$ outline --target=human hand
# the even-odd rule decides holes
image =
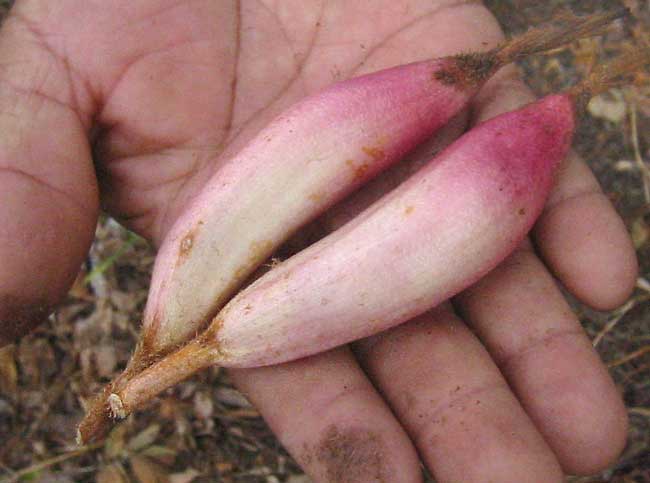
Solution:
[[[358,6],[351,2],[283,2],[276,5],[249,2],[193,1],[89,2],[62,0],[55,5],[23,0],[16,5],[0,36],[1,81],[2,189],[0,255],[6,276],[0,279],[0,322],[22,321],[14,336],[42,317],[66,292],[92,240],[99,205],[158,246],[174,219],[224,159],[286,106],[334,81],[393,65],[492,45],[500,39],[499,28],[487,11],[475,2],[375,2]],[[501,481],[560,480],[560,465],[568,472],[592,472],[613,460],[625,438],[625,412],[614,387],[549,274],[550,269],[578,298],[601,309],[622,303],[635,281],[635,259],[623,227],[584,164],[574,158],[568,164],[533,235],[542,262],[528,244],[454,303],[461,320],[447,306],[368,341],[283,366],[231,372],[236,383],[255,403],[285,446],[317,481],[418,481],[420,471],[416,451],[440,481]],[[530,95],[509,69],[488,85],[473,105],[471,119],[458,119],[445,136],[454,137],[469,123],[529,101]],[[385,176],[374,185],[375,191],[392,181]],[[92,169],[91,147],[99,184]]]

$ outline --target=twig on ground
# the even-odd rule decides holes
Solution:
[[[597,334],[592,343],[596,348],[608,332],[609,333],[616,325],[632,308],[636,306],[637,300],[633,298],[628,301],[628,302],[615,312],[614,311],[615,316],[609,321],[607,323],[599,333]]]
[[[646,204],[650,204],[650,169],[643,159],[640,148],[638,132],[637,111],[636,103],[628,94],[628,101],[631,130],[631,138],[633,149],[635,162],[638,167],[642,177],[643,187],[643,191]]]
[[[640,407],[630,407],[632,408],[628,408],[628,413],[638,415],[650,418],[650,408]]]
[[[610,368],[616,367],[624,364],[644,355],[650,352],[650,345],[647,345],[622,357],[613,361],[607,363],[607,367]]]
[[[62,462],[66,461],[103,447],[104,443],[100,442],[85,446],[49,459],[40,462],[18,471],[1,480],[0,483],[13,483],[20,480],[24,476],[37,472],[55,465]]]

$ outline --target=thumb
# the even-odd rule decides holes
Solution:
[[[16,4],[0,30],[0,346],[7,344],[45,319],[54,306],[63,298],[72,283],[92,240],[98,212],[98,194],[87,134],[91,116],[84,114],[79,102],[84,96],[74,87],[74,74],[67,69],[67,64],[48,43],[37,22],[30,21],[30,2]]]

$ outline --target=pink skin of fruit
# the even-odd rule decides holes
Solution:
[[[272,269],[232,299],[213,321],[207,330],[183,347],[133,377],[123,386],[108,396],[107,402],[113,417],[122,418],[168,387],[209,366],[252,367],[279,363],[318,353],[390,328],[428,310],[469,286],[502,261],[524,238],[541,212],[558,168],[568,152],[575,124],[573,97],[565,94],[549,96],[522,109],[504,114],[485,122],[467,133],[404,183],[335,232]]]
[[[378,332],[405,321],[435,306],[470,285],[503,260],[523,239],[542,210],[553,181],[555,171],[568,152],[574,127],[573,103],[568,95],[553,95],[520,110],[506,114],[473,129],[394,191],[337,231],[273,269],[235,297],[212,323],[219,326],[214,345],[219,348],[218,363],[225,366],[247,367],[274,364],[310,355]]]
[[[265,259],[298,229],[364,183],[400,159],[432,135],[462,109],[485,82],[502,66],[527,55],[557,47],[577,38],[593,35],[625,12],[621,10],[587,17],[565,16],[544,27],[533,29],[489,52],[458,55],[400,66],[338,83],[302,101],[272,122],[215,174],[172,227],[157,256],[143,322],[142,339],[124,377],[129,377],[196,335]]]
[[[120,418],[148,400],[163,389],[212,364],[243,368],[271,364],[306,356],[384,330],[427,310],[471,284],[502,260],[525,235],[540,212],[551,185],[553,171],[568,150],[574,119],[570,95],[550,97],[528,108],[499,117],[469,132],[402,186],[341,229],[267,273],[228,303],[203,333],[199,333],[262,262],[297,229],[409,152],[449,121],[501,66],[533,53],[557,47],[577,38],[592,35],[625,12],[621,11],[584,18],[569,16],[555,25],[531,30],[489,52],[460,55],[401,66],[342,82],[306,99],[276,119],[215,174],[171,229],[157,257],[139,345],[125,372],[95,398],[79,428],[79,442],[100,438],[110,426],[109,413]]]
[[[398,160],[448,122],[469,100],[482,83],[469,86],[446,85],[436,80],[434,75],[454,60],[438,59],[394,68],[339,83],[317,95],[306,99],[275,120],[213,177],[187,210],[175,223],[157,256],[144,318],[144,349],[151,354],[162,351],[195,335],[197,329],[213,316],[238,287],[293,232],[362,184]]]

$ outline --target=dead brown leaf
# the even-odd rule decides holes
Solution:
[[[118,458],[126,451],[127,441],[126,443],[127,431],[127,424],[119,424],[111,430],[106,440],[104,447],[104,455],[109,460]]]
[[[117,365],[117,356],[115,346],[107,344],[95,348],[94,353],[94,357],[97,375],[102,378],[110,378],[113,374]]]
[[[17,383],[18,375],[15,358],[15,345],[10,345],[0,349],[0,394],[1,394],[13,400],[17,394]]]
[[[149,457],[137,455],[130,458],[131,469],[134,475],[140,483],[169,483],[169,475],[166,469],[162,466],[154,462]]]
[[[202,391],[195,392],[193,403],[194,401],[194,410],[197,417],[202,420],[207,420],[212,418],[214,414],[214,404],[211,395],[206,392]]]
[[[152,424],[137,434],[129,440],[127,447],[130,452],[137,452],[142,450],[152,445],[156,440],[160,434],[161,428],[159,424]]]
[[[164,446],[152,445],[145,449],[141,454],[150,458],[155,461],[160,463],[166,466],[170,466],[174,464],[177,456],[177,451],[171,448]]]
[[[631,225],[630,230],[630,234],[634,245],[637,250],[641,249],[647,243],[650,238],[650,228],[647,223],[644,217],[639,217],[634,219]]]
[[[96,476],[96,483],[129,483],[129,479],[125,471],[122,466],[118,463],[114,463],[100,469]]]
[[[169,476],[169,483],[190,483],[198,477],[201,476],[201,473],[194,469],[190,468],[180,473],[174,473]]]

